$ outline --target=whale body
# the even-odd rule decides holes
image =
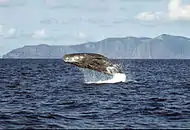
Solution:
[[[70,64],[83,68],[85,68],[97,71],[99,72],[103,72],[105,74],[114,75],[112,74],[118,73],[122,73],[121,69],[116,65],[111,62],[108,58],[100,54],[92,53],[74,53],[72,54],[65,54],[63,57],[63,61]]]

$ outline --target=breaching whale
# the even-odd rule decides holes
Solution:
[[[114,75],[112,74],[118,73],[122,73],[122,72],[118,66],[112,63],[111,62],[108,58],[102,55],[94,53],[75,53],[71,54],[65,54],[63,57],[63,61],[67,63],[72,64],[79,67],[84,68],[90,69],[93,70],[100,72],[103,72],[105,74]]]

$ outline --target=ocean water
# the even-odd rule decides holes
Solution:
[[[126,82],[97,84],[93,83],[85,83],[86,80],[94,79],[94,76],[88,74],[92,72],[85,72],[76,67],[69,64],[65,64],[62,60],[44,60],[0,60],[0,129],[11,129],[15,128],[19,129],[40,128],[190,128],[190,60],[114,60],[122,66],[126,77]],[[100,78],[103,76],[99,76],[95,78]]]

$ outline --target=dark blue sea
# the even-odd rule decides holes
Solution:
[[[93,128],[109,128],[113,129],[118,128],[131,128],[135,129],[140,128],[190,128],[190,60],[116,60],[115,62],[119,63],[122,66],[127,78],[127,81],[123,83],[94,84],[87,84],[84,80],[84,73],[76,67],[69,64],[65,64],[62,60],[49,60],[45,59],[43,60],[0,60],[0,129],[29,129],[64,128],[68,129]]]

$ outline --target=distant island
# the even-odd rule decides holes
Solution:
[[[15,59],[58,59],[62,58],[63,55],[69,53],[97,53],[102,54],[110,58],[117,59],[190,59],[190,38],[180,36],[176,36],[164,34],[161,35],[154,38],[140,37],[139,38],[135,37],[112,38],[108,38],[101,41],[95,42],[91,42],[75,45],[70,45],[66,46],[62,45],[56,46],[45,45],[45,44],[30,46],[25,46],[21,48],[15,49],[8,53],[4,55],[3,56],[4,59],[8,58]]]

